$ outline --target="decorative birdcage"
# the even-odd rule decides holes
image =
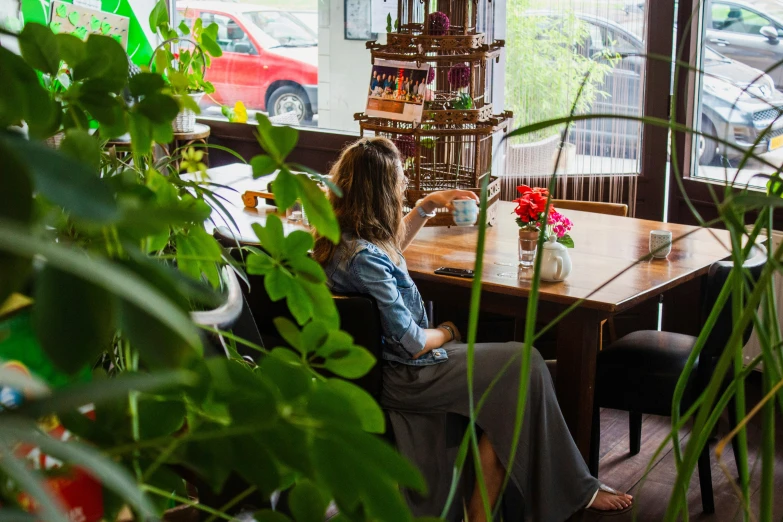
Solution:
[[[419,199],[434,191],[448,189],[470,190],[478,194],[486,179],[489,185],[488,223],[494,223],[500,192],[499,180],[491,176],[493,134],[506,129],[511,113],[494,114],[491,97],[493,80],[487,73],[490,60],[498,60],[505,41],[499,40],[487,43],[485,34],[477,31],[477,19],[481,0],[398,0],[398,16],[397,31],[387,34],[386,44],[367,42],[374,67],[380,59],[393,63],[409,63],[420,69],[428,64],[424,88],[413,97],[414,91],[397,83],[397,91],[374,97],[372,88],[367,112],[374,115],[356,114],[362,133],[369,132],[392,139],[404,157],[406,174],[410,181],[406,194],[406,209],[411,209]],[[416,121],[379,116],[388,112],[403,113],[402,102],[419,104],[424,107]],[[427,225],[446,226],[454,224],[450,212],[443,209]],[[402,68],[399,75],[392,69],[392,77],[406,78]],[[424,73],[415,74],[407,80],[422,78]]]
[[[500,196],[500,180],[491,175],[492,159],[492,138],[494,133],[505,129],[508,121],[505,115],[497,116],[483,122],[469,123],[424,123],[418,124],[378,118],[370,118],[363,114],[356,114],[363,132],[369,131],[392,140],[400,151],[404,161],[404,168],[409,181],[405,196],[406,211],[410,210],[422,198],[434,191],[453,189],[471,190],[478,195],[484,182],[488,177],[488,224],[494,224],[496,213],[496,204]],[[431,226],[448,226],[454,224],[450,212],[442,208],[427,224]]]
[[[469,35],[476,34],[477,30],[478,0],[398,0],[398,7],[399,33],[438,36],[461,35]],[[444,18],[438,15],[430,16],[435,13],[441,13],[448,18]]]

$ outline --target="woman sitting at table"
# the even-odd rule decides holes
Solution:
[[[343,197],[329,195],[343,233],[338,246],[321,237],[316,241],[315,258],[324,266],[332,292],[372,295],[380,308],[384,347],[382,407],[389,411],[397,448],[417,465],[429,484],[429,497],[423,498],[405,493],[415,515],[438,515],[445,503],[450,484],[453,462],[446,462],[444,427],[445,412],[469,416],[467,380],[467,347],[453,322],[444,322],[436,328],[428,328],[428,320],[420,294],[409,276],[403,252],[436,209],[450,206],[452,199],[479,199],[471,191],[447,190],[430,194],[403,218],[403,197],[407,182],[398,150],[390,140],[378,137],[361,139],[344,150],[331,172],[332,180],[343,191]],[[533,348],[527,403],[514,461],[510,464],[522,343],[481,343],[475,346],[474,391],[477,401],[494,378],[503,372],[476,418],[483,433],[479,442],[480,459],[491,503],[498,499],[506,467],[511,466],[511,487],[517,487],[525,502],[525,518],[540,522],[563,521],[583,507],[606,512],[628,509],[633,498],[602,485],[590,473],[563,420],[545,362]],[[471,522],[486,520],[477,486],[466,509]]]

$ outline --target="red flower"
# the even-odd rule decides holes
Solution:
[[[543,188],[532,188],[525,185],[516,187],[521,197],[513,201],[518,204],[514,211],[522,223],[527,223],[539,221],[543,212],[544,212],[549,194],[548,190]],[[554,207],[550,205],[549,213],[554,212]]]

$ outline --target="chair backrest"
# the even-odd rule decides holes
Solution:
[[[341,329],[353,337],[354,343],[363,347],[370,351],[378,362],[367,375],[354,382],[376,398],[380,396],[382,382],[381,378],[382,332],[379,309],[374,299],[366,295],[335,295],[334,300],[340,319]],[[284,299],[273,303],[265,291],[262,276],[248,275],[250,288],[243,293],[265,348],[271,349],[278,346],[292,348],[279,335],[273,321],[278,317],[284,317],[295,322]],[[222,227],[217,227],[213,233],[219,243],[230,248],[239,245],[252,245],[258,247],[258,243],[248,243],[234,238],[233,234]]]
[[[701,360],[705,361],[705,357],[712,359],[719,357],[725,348],[734,328],[734,323],[732,315],[732,300],[731,295],[721,311],[717,321],[713,328],[702,352]],[[734,263],[730,260],[723,260],[715,263],[709,269],[703,301],[702,317],[706,320],[727,280]],[[758,281],[767,259],[767,251],[762,245],[755,245],[748,258],[743,264],[744,269],[749,272],[750,278],[753,282]],[[742,342],[743,346],[749,340],[753,327],[751,323],[744,332]],[[709,365],[700,365],[706,368]]]
[[[573,200],[552,199],[552,204],[558,209],[566,209],[589,212],[616,216],[627,217],[628,213],[628,205],[625,204],[587,201]]]

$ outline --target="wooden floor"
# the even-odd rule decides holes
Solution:
[[[629,455],[628,418],[627,412],[606,409],[601,411],[601,440],[599,478],[604,483],[634,495],[636,503],[635,512],[612,516],[599,516],[584,514],[578,520],[623,522],[632,520],[657,522],[663,519],[676,475],[671,443],[660,455],[644,481],[643,476],[652,456],[670,429],[670,418],[645,416],[643,422],[641,452],[633,457]],[[737,474],[734,458],[730,446],[724,451],[723,460],[731,476],[726,475],[715,458],[713,441],[711,445],[712,459],[712,473],[716,510],[713,515],[703,514],[698,478],[698,472],[694,472],[689,488],[688,499],[690,520],[717,522],[741,520],[740,504],[730,481],[737,481]],[[752,507],[756,518],[758,513],[761,460],[756,461],[759,454],[760,427],[756,424],[749,426],[749,447],[751,474]],[[776,440],[775,493],[774,520],[783,520],[783,424],[779,419],[776,425]],[[728,422],[721,422],[717,435],[722,436],[728,432]],[[687,440],[689,430],[683,430],[681,434],[683,443]]]

